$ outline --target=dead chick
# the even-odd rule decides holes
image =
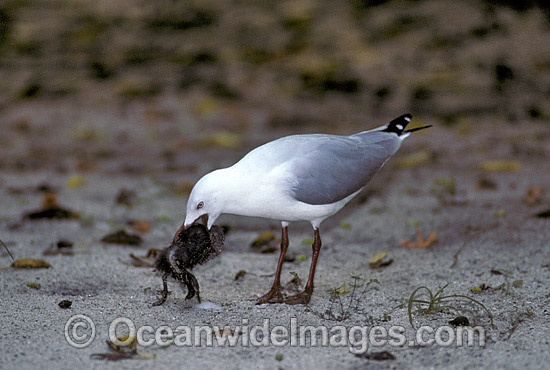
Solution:
[[[199,285],[195,276],[189,271],[198,264],[203,264],[217,256],[221,251],[225,238],[222,227],[214,226],[208,231],[204,225],[196,224],[188,228],[178,230],[170,246],[160,252],[155,265],[157,271],[162,273],[163,285],[162,295],[157,302],[153,303],[153,306],[162,305],[166,300],[168,295],[167,282],[167,278],[170,276],[181,284],[183,289],[184,285],[188,292],[185,300],[190,299],[196,296],[200,304],[201,301]]]

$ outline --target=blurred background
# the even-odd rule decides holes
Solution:
[[[544,1],[461,1],[449,0],[403,1],[350,0],[325,2],[309,0],[276,1],[82,0],[4,0],[0,1],[0,171],[51,170],[61,172],[98,170],[117,173],[196,172],[199,156],[209,169],[231,164],[250,148],[285,134],[304,132],[323,132],[347,134],[376,127],[405,112],[413,113],[415,125],[429,124],[455,131],[467,139],[487,130],[521,130],[536,125],[539,140],[549,139],[541,133],[550,116],[550,7]]]
[[[548,362],[548,323],[550,241],[550,1],[442,0],[0,0],[0,236],[16,258],[44,256],[55,268],[36,271],[3,270],[0,275],[2,339],[0,362],[19,368],[43,367],[46,361],[61,363],[63,368],[83,366],[90,352],[76,356],[59,333],[69,314],[57,306],[70,297],[73,311],[83,310],[102,326],[117,316],[134,317],[155,327],[180,325],[179,320],[210,325],[241,325],[241,317],[259,324],[264,317],[277,318],[283,325],[292,314],[308,325],[325,325],[330,295],[353,292],[338,302],[353,298],[355,275],[379,279],[381,289],[349,300],[345,316],[355,300],[362,301],[345,325],[408,325],[406,310],[396,310],[418,285],[436,288],[452,282],[449,293],[473,294],[494,313],[496,327],[487,330],[487,348],[442,346],[389,348],[397,357],[391,368],[532,368]],[[270,286],[278,249],[279,221],[224,215],[216,223],[231,226],[222,257],[197,270],[203,298],[223,305],[223,311],[208,313],[183,303],[183,292],[170,282],[174,293],[163,308],[149,308],[162,281],[150,268],[134,268],[149,248],[166,248],[183,221],[187,194],[202,174],[232,164],[252,148],[279,137],[296,133],[350,134],[378,127],[405,113],[414,115],[410,126],[434,125],[410,136],[385,167],[346,208],[323,224],[323,246],[316,281],[315,310],[281,310],[276,306],[257,310],[250,299]],[[204,368],[227,358],[235,368],[265,363],[271,367],[364,368],[366,363],[341,348],[304,352],[304,348],[186,348],[184,353],[164,346],[152,350],[160,367]],[[282,282],[293,284],[307,276],[311,255],[311,224],[291,224],[289,259]],[[437,326],[448,323],[454,311],[417,319]],[[385,268],[375,271],[369,260],[388,251]],[[273,237],[259,247],[250,246],[269,230]],[[89,351],[106,352],[105,342],[97,339]],[[0,245],[0,267],[13,263]],[[465,306],[473,324],[488,322]],[[430,248],[436,234],[440,242]]]

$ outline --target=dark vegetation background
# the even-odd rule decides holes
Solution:
[[[202,158],[216,166],[229,164],[250,148],[275,137],[294,132],[350,133],[375,127],[402,113],[412,112],[416,123],[451,127],[467,135],[475,135],[484,123],[503,125],[547,125],[550,114],[550,10],[544,1],[376,1],[358,0],[323,2],[311,1],[192,1],[162,0],[156,1],[3,0],[0,4],[0,170],[106,171],[127,172],[193,170],[193,153],[203,150]]]

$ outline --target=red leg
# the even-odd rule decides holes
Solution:
[[[272,287],[268,293],[261,297],[257,300],[257,304],[270,303],[283,303],[283,297],[281,292],[282,288],[280,281],[280,277],[284,260],[285,255],[289,245],[288,232],[288,227],[284,226],[282,229],[282,238],[280,247],[281,249],[277,267],[275,275],[275,279]]]
[[[314,279],[316,266],[320,250],[322,244],[318,228],[314,228],[314,242],[312,246],[313,253],[312,254],[312,263],[311,261],[309,276],[304,291],[298,294],[291,296],[287,297],[284,301],[284,303],[289,304],[306,304],[310,301],[314,288]]]

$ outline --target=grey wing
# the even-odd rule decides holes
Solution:
[[[362,188],[376,173],[383,165],[399,148],[401,141],[395,134],[371,131],[347,137],[343,136],[324,136],[320,143],[309,152],[292,159],[293,174],[298,178],[291,191],[294,198],[302,202],[315,205],[334,203],[345,198]]]

